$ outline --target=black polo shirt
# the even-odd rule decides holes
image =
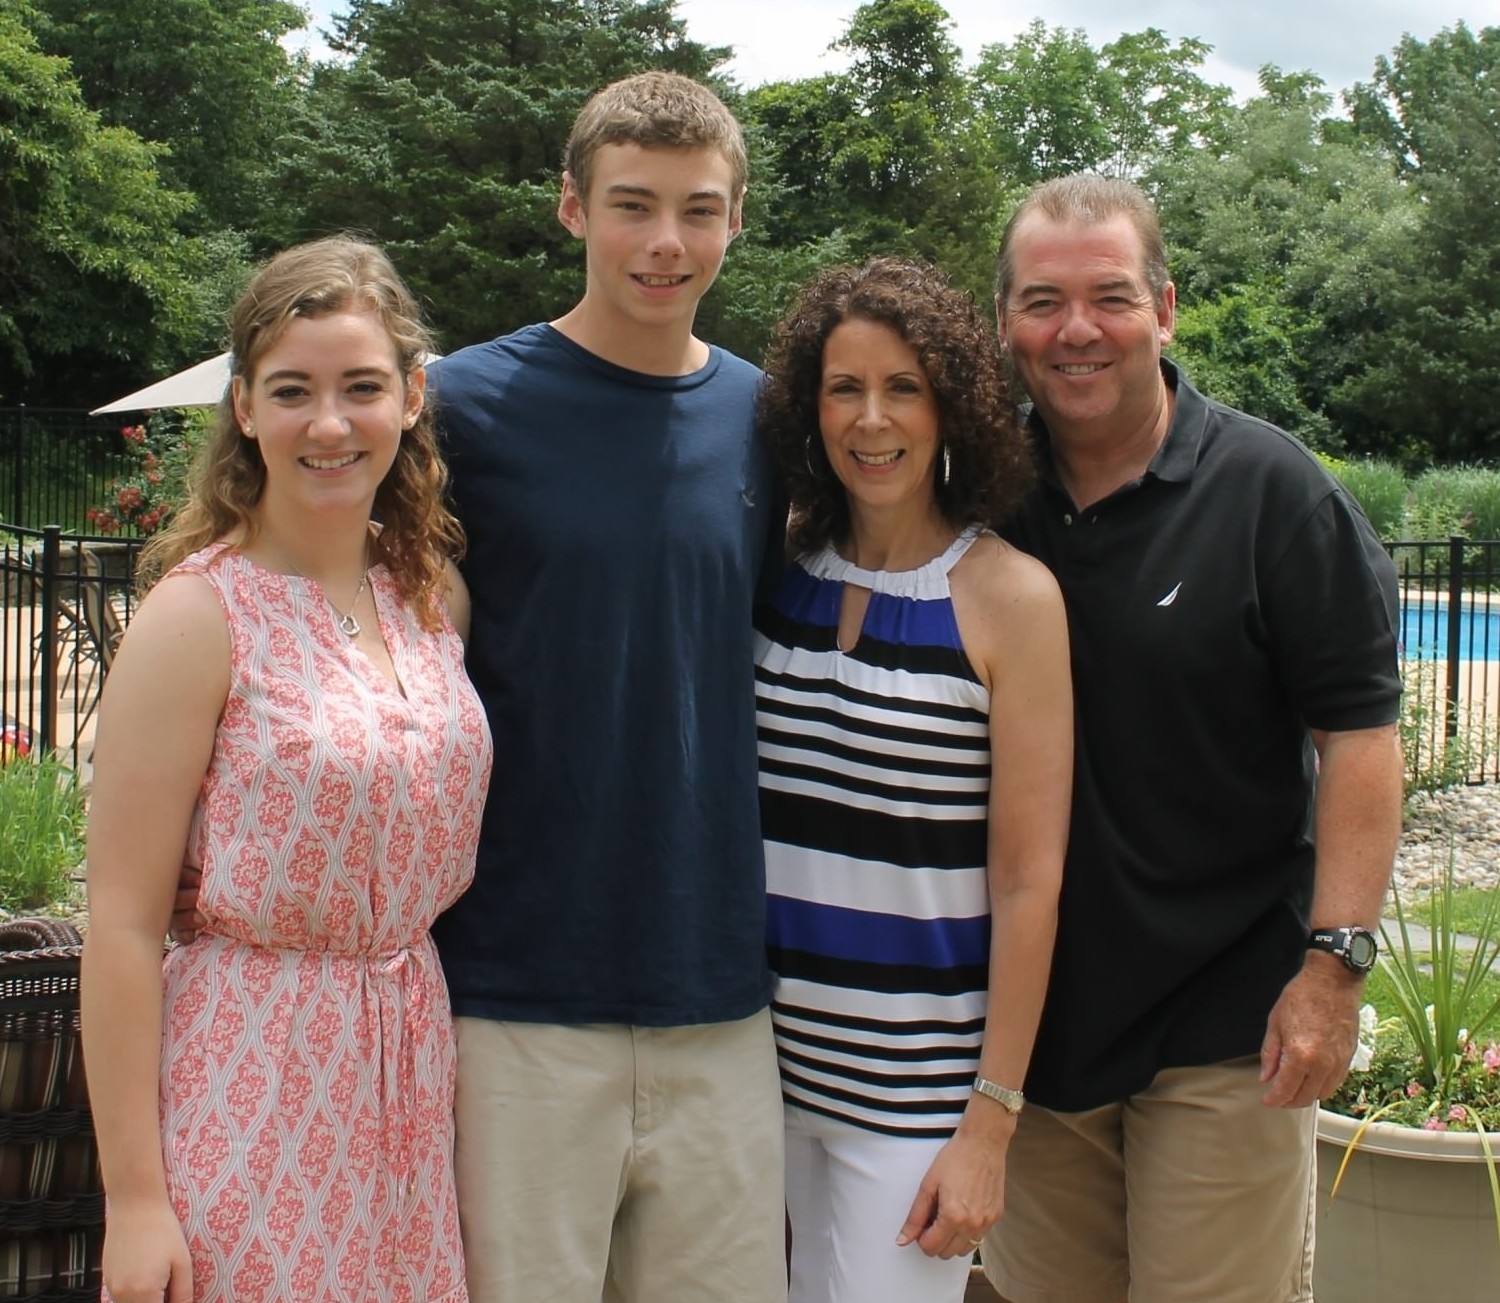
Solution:
[[[1394,568],[1359,507],[1299,442],[1266,423],[1206,399],[1164,361],[1177,404],[1167,437],[1143,477],[1080,512],[1051,472],[1046,426],[1032,413],[1044,477],[1006,535],[1049,566],[1061,585],[1068,612],[1076,706],[1076,766],[1073,816],[1051,986],[1027,1085],[1027,1094],[1048,1107],[1075,1111],[1118,1100],[1146,1087],[1158,1070],[1258,1053],[1274,1000],[1304,959],[1313,876],[1311,832],[1313,757],[1307,729],[1352,730],[1394,722],[1401,689],[1396,647],[1397,593]]]

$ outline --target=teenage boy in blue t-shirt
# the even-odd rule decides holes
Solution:
[[[738,124],[712,93],[682,76],[650,72],[605,88],[583,108],[567,147],[559,220],[587,246],[587,282],[582,302],[560,318],[453,354],[429,370],[469,548],[464,570],[474,601],[469,667],[494,729],[496,757],[473,887],[439,923],[436,933],[458,1025],[457,1164],[470,1293],[476,1303],[525,1300],[755,1303],[784,1298],[781,1110],[764,959],[764,878],[757,809],[751,610],[759,569],[779,536],[768,469],[752,435],[757,369],[693,336],[694,313],[740,227],[747,163]]]

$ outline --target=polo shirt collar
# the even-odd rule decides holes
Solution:
[[[1170,482],[1188,482],[1200,458],[1209,416],[1208,404],[1172,361],[1162,357],[1160,364],[1165,383],[1176,393],[1173,417],[1166,437],[1149,464],[1143,477]],[[1061,488],[1052,459],[1050,434],[1035,406],[1031,405],[1026,418],[1027,427],[1036,443],[1042,478],[1052,486]]]

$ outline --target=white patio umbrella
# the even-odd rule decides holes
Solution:
[[[214,406],[222,397],[231,377],[230,353],[224,352],[111,403],[94,409],[92,415],[175,407]]]
[[[231,377],[230,353],[224,352],[104,406],[92,410],[91,415],[150,410],[175,407],[214,406],[221,400]],[[441,355],[433,353],[424,357],[424,364],[436,361]]]

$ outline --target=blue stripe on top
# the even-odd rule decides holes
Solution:
[[[763,824],[768,874],[768,940],[773,966],[782,965],[772,1007],[787,1100],[880,1133],[934,1137],[952,1134],[967,1099],[966,1076],[977,1070],[990,936],[986,855],[989,696],[964,656],[947,575],[981,533],[968,530],[941,556],[910,572],[871,572],[852,566],[829,548],[790,567],[757,625],[757,691]],[[871,598],[857,644],[847,655],[832,644],[847,583],[871,589]]]
[[[772,895],[768,902],[768,942],[772,947],[812,952],[828,958],[856,960],[867,963],[941,969],[987,963],[990,925],[988,915],[969,918],[921,919],[832,906]]]
[[[963,650],[948,597],[929,598],[878,591],[872,592],[860,637],[873,637],[885,642],[913,646],[939,647]],[[773,602],[777,610],[787,617],[826,628],[837,628],[845,580],[813,575],[796,565],[790,568]]]

